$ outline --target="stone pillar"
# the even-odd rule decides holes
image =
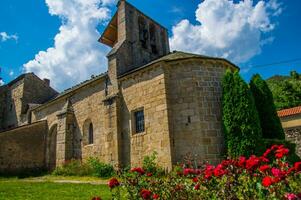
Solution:
[[[74,122],[73,124],[74,119],[74,115],[73,110],[69,101],[67,101],[65,106],[63,110],[57,115],[58,120],[57,139],[57,159],[56,163],[58,167],[64,164],[64,162],[73,158],[73,130]]]
[[[117,95],[106,98],[104,101],[105,109],[105,128],[104,126],[105,134],[105,142],[106,156],[106,161],[111,164],[115,167],[119,167],[121,163],[120,149],[120,145],[121,143],[120,139],[119,114],[119,99]]]

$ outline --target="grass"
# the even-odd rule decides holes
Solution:
[[[71,180],[78,181],[96,181],[94,182],[101,181],[106,182],[109,180],[107,179],[99,178],[97,177],[83,176],[82,177],[78,176],[64,176],[48,175],[44,175],[46,176],[39,177],[27,178],[28,180],[35,179],[41,179],[46,181],[50,181],[51,183],[51,181],[64,180],[69,180],[73,181]]]
[[[1,177],[0,175],[0,181],[8,181],[15,180],[30,181],[39,180],[45,182],[52,182],[65,180],[68,181],[73,181],[92,182],[102,183],[106,184],[107,183],[109,179],[100,178],[96,177],[88,176],[65,176],[47,175],[45,175],[43,176],[23,177],[19,177],[15,176],[7,177]]]
[[[23,180],[19,180],[15,178],[11,179],[0,179],[0,200],[61,200],[91,200],[95,196],[99,196],[103,199],[111,199],[110,191],[106,185],[77,184],[62,183],[44,182],[31,182]]]

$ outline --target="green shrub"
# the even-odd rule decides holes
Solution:
[[[163,175],[164,173],[164,169],[163,169],[157,165],[157,154],[158,156],[157,152],[154,151],[151,155],[147,156],[144,157],[143,162],[143,169],[150,173],[152,173],[154,175]]]
[[[93,176],[102,177],[100,178],[105,178],[112,177],[115,173],[115,171],[112,165],[103,163],[98,160],[100,159],[90,157],[88,160],[88,164],[93,170]]]
[[[272,93],[267,84],[260,76],[259,74],[255,74],[252,78],[250,82],[250,88],[252,92],[255,102],[257,110],[259,115],[262,131],[263,138],[272,139],[285,139],[285,135],[279,118],[277,114],[276,109],[274,102]]]
[[[222,85],[223,89],[222,104],[222,118],[225,137],[227,153],[229,157],[237,157],[241,155],[248,156],[254,153],[256,148],[260,142],[262,136],[262,132],[258,115],[252,94],[248,86],[239,75],[238,71],[232,73],[231,71],[227,71],[224,77]]]
[[[265,150],[269,148],[273,145],[282,145],[282,144],[289,149],[290,152],[288,156],[287,157],[287,161],[292,164],[293,163],[300,161],[300,159],[298,155],[296,153],[296,144],[290,142],[285,140],[271,139],[264,139],[260,145],[259,144],[256,153],[256,155],[260,156],[261,155],[265,152]]]
[[[53,171],[53,175],[70,176],[88,176],[93,174],[93,169],[87,163],[83,163],[79,160],[73,160],[75,159],[68,161],[66,161],[63,165],[63,166],[58,167]]]
[[[53,171],[53,175],[70,176],[94,176],[103,178],[107,178],[113,176],[115,173],[114,169],[112,165],[103,163],[98,160],[97,158],[91,158],[93,157],[89,158],[87,162],[82,162],[79,160],[71,160],[66,162],[63,166],[59,167],[58,167]]]
[[[220,199],[235,200],[261,200],[265,199],[269,200],[292,199],[297,200],[301,198],[301,162],[288,164],[286,156],[290,153],[286,146],[273,144],[271,148],[264,150],[264,154],[258,156],[242,157],[224,160],[219,164],[214,166],[207,163],[197,168],[177,167],[176,173],[172,172],[163,177],[152,176],[141,168],[137,168],[133,169],[129,172],[122,173],[118,178],[112,178],[108,183],[113,199],[122,199],[139,200],[143,199],[178,200],[190,199],[195,200],[216,200]]]

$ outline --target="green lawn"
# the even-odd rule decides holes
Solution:
[[[39,183],[35,182],[30,182],[14,179],[0,179],[0,200],[91,200],[93,196],[99,196],[103,199],[110,199],[110,192],[107,185],[102,185],[80,184],[72,184],[44,182]]]

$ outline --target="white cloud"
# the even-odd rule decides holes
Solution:
[[[41,51],[36,55],[34,59],[24,64],[24,70],[27,72],[33,72],[42,78],[50,78],[52,84],[56,89],[61,90],[74,85],[81,81],[88,79],[93,74],[98,74],[106,70],[107,62],[105,56],[108,50],[108,48],[98,43],[97,40],[100,36],[100,34],[95,27],[107,21],[110,17],[110,12],[106,5],[113,3],[114,0],[46,0],[46,3],[49,9],[49,13],[60,17],[62,24],[59,29],[59,33],[54,37],[54,46],[49,48],[45,51]]]
[[[17,43],[18,39],[18,36],[16,34],[10,35],[8,33],[4,32],[0,32],[0,38],[2,42],[4,42],[8,40],[15,40]]]
[[[3,80],[1,78],[0,80],[0,86],[1,86],[5,84]]]
[[[13,77],[12,76],[14,75],[14,71],[12,69],[9,73],[9,76]]]
[[[170,39],[171,49],[191,52],[213,56],[226,58],[236,63],[242,63],[247,61],[251,58],[260,53],[262,45],[272,42],[272,39],[265,37],[265,34],[274,30],[275,25],[272,21],[274,17],[278,15],[282,12],[281,5],[275,0],[271,0],[268,2],[260,1],[256,4],[251,0],[240,1],[239,3],[235,3],[231,0],[205,0],[200,3],[196,12],[196,19],[199,24],[192,24],[189,20],[185,19],[181,21],[173,27],[172,32],[173,33]]]
[[[183,13],[183,9],[181,7],[173,6],[170,11],[170,12],[178,14]]]

